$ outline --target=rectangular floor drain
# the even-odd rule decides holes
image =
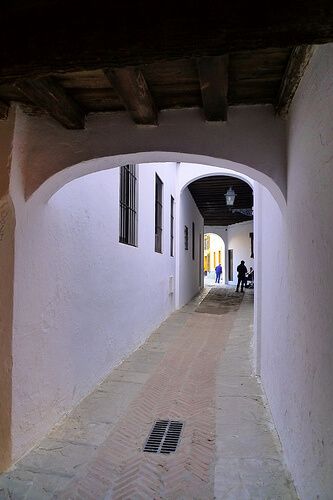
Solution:
[[[179,421],[159,420],[155,422],[155,423],[149,435],[143,450],[144,452],[157,453],[169,454],[175,451],[179,442],[182,429],[183,423]]]

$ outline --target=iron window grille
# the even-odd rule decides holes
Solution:
[[[120,167],[120,221],[119,242],[130,245],[135,246],[137,245],[137,180],[136,165],[131,164]]]
[[[173,196],[171,196],[170,209],[170,256],[174,256],[174,200]]]
[[[162,209],[163,211],[162,199],[163,183],[156,173],[155,184],[155,251],[162,254]]]

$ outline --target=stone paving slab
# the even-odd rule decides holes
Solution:
[[[214,498],[224,500],[296,500],[297,496],[289,474],[284,466],[280,442],[274,428],[266,399],[259,380],[253,375],[251,343],[253,326],[252,301],[252,293],[246,293],[230,333],[227,344],[219,364],[216,386],[217,409],[216,414],[216,455],[214,493]]]
[[[22,500],[57,499],[67,500],[184,499],[222,499],[239,500],[252,499],[291,500],[297,498],[290,477],[284,467],[279,440],[275,432],[261,385],[253,374],[251,346],[253,319],[252,293],[240,294],[235,301],[233,289],[229,287],[211,287],[206,289],[185,307],[171,315],[150,337],[147,342],[122,363],[95,391],[81,402],[42,442],[7,473],[0,477],[0,499]],[[181,442],[176,453],[167,456],[142,453],[142,447],[153,421],[158,418],[181,419],[185,424]],[[212,303],[219,314],[206,313]]]
[[[248,458],[244,459],[234,458],[220,459],[215,469],[215,498],[226,500],[293,500],[297,499],[293,485],[290,481],[280,460],[272,459],[267,459]]]

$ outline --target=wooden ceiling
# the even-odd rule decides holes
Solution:
[[[284,49],[274,49],[258,50],[251,53],[236,53],[229,57],[229,90],[227,94],[229,105],[270,103],[275,104],[280,85],[292,50],[284,47]],[[156,63],[138,67],[145,80],[158,110],[177,108],[198,107],[203,107],[198,67],[195,60],[181,60]],[[116,74],[107,74],[101,69],[88,71],[74,72],[53,75],[54,80],[76,101],[85,112],[121,111],[126,109],[121,95],[120,86],[118,91]],[[20,92],[20,86],[0,85],[0,97],[4,100],[16,100],[31,105],[33,101]]]
[[[252,209],[253,205],[253,193],[252,189],[246,182],[234,177],[219,175],[221,176],[213,176],[202,178],[190,184],[188,187],[199,210],[204,219],[204,225],[224,226],[231,225],[240,222],[253,220],[253,215],[246,215],[236,211],[242,209]],[[234,189],[236,196],[233,207],[227,207],[224,195],[230,187]]]
[[[75,129],[84,128],[86,114],[93,112],[111,112],[127,110],[135,123],[142,125],[158,125],[159,110],[194,107],[203,108],[202,117],[208,121],[227,121],[228,105],[273,104],[280,115],[284,116],[313,50],[312,44],[333,41],[333,3],[324,0],[282,3],[275,9],[262,9],[261,5],[230,2],[191,2],[191,9],[178,2],[177,8],[158,10],[155,2],[122,0],[113,2],[98,0],[88,4],[56,0],[11,0],[0,7],[2,22],[0,36],[0,117],[6,117],[10,103],[14,101],[24,104],[33,112],[46,111],[65,127]]]

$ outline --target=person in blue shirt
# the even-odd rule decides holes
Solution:
[[[216,276],[215,284],[216,283],[220,283],[220,279],[222,274],[222,267],[220,263],[216,266],[215,270]]]

